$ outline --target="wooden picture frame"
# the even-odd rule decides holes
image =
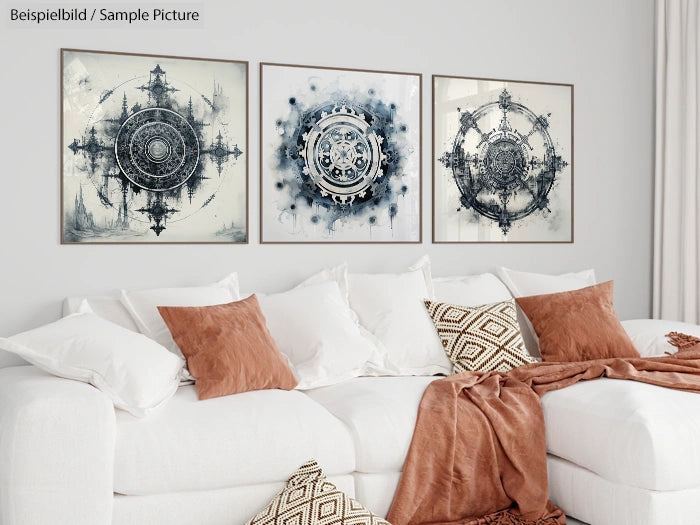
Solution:
[[[61,49],[61,244],[173,244],[248,243],[248,62],[244,61],[71,49]]]
[[[420,243],[422,239],[422,219],[421,215],[422,75],[413,73],[270,63],[261,63],[260,68],[260,199],[261,243]]]
[[[433,183],[433,220],[432,237],[434,243],[489,242],[512,243],[546,242],[551,243],[572,243],[574,239],[573,161],[574,157],[574,85],[568,84],[433,75],[433,136],[432,159]]]

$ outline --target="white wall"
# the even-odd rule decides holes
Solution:
[[[482,272],[501,264],[520,269],[555,273],[594,267],[600,280],[615,279],[617,308],[622,318],[646,316],[650,314],[653,106],[653,12],[651,0],[383,0],[357,0],[350,2],[269,0],[238,2],[202,2],[203,21],[195,28],[120,27],[112,29],[55,25],[22,27],[3,21],[0,39],[2,62],[0,202],[0,335],[6,335],[57,318],[64,295],[103,293],[114,289],[211,282],[235,268],[240,274],[245,289],[278,290],[324,266],[347,260],[355,271],[399,271],[426,252],[432,256],[435,275]],[[217,246],[60,246],[59,241],[59,47],[250,60],[250,244]],[[258,62],[266,61],[422,72],[423,77],[423,245],[259,245],[258,116],[259,99]],[[430,77],[432,73],[575,83],[575,243],[566,245],[431,245]],[[6,2],[1,15],[7,17]]]

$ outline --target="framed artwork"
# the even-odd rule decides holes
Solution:
[[[433,243],[465,242],[544,242],[573,243],[573,85],[433,75]]]
[[[246,243],[248,239],[248,147],[247,62],[237,61],[61,49],[62,92],[61,147],[62,174],[61,195],[61,243],[66,244],[102,243]]]
[[[417,74],[263,63],[261,67],[261,160],[261,243],[324,243],[421,242],[421,75]]]

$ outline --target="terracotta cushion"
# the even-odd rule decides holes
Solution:
[[[256,296],[252,295],[244,300],[225,304],[199,307],[179,307],[159,306],[158,310],[169,328],[173,337],[186,359],[189,370],[196,381],[195,386],[199,399],[204,399],[255,390],[272,389],[292,390],[297,384],[297,380],[270,334]]]
[[[613,305],[613,280],[599,284],[567,292],[515,298],[517,302],[531,322],[538,337],[543,361],[558,362],[567,362],[620,357],[640,357],[618,318]]]

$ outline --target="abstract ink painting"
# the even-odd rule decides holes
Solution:
[[[440,76],[433,77],[433,242],[573,242],[573,85]]]
[[[61,58],[62,82],[62,129],[61,138],[62,170],[61,243],[246,243],[248,238],[247,213],[247,169],[248,161],[247,62],[63,49]]]
[[[261,64],[261,242],[281,243],[290,242],[421,242],[421,215],[420,210],[421,76],[417,74],[271,64]]]

